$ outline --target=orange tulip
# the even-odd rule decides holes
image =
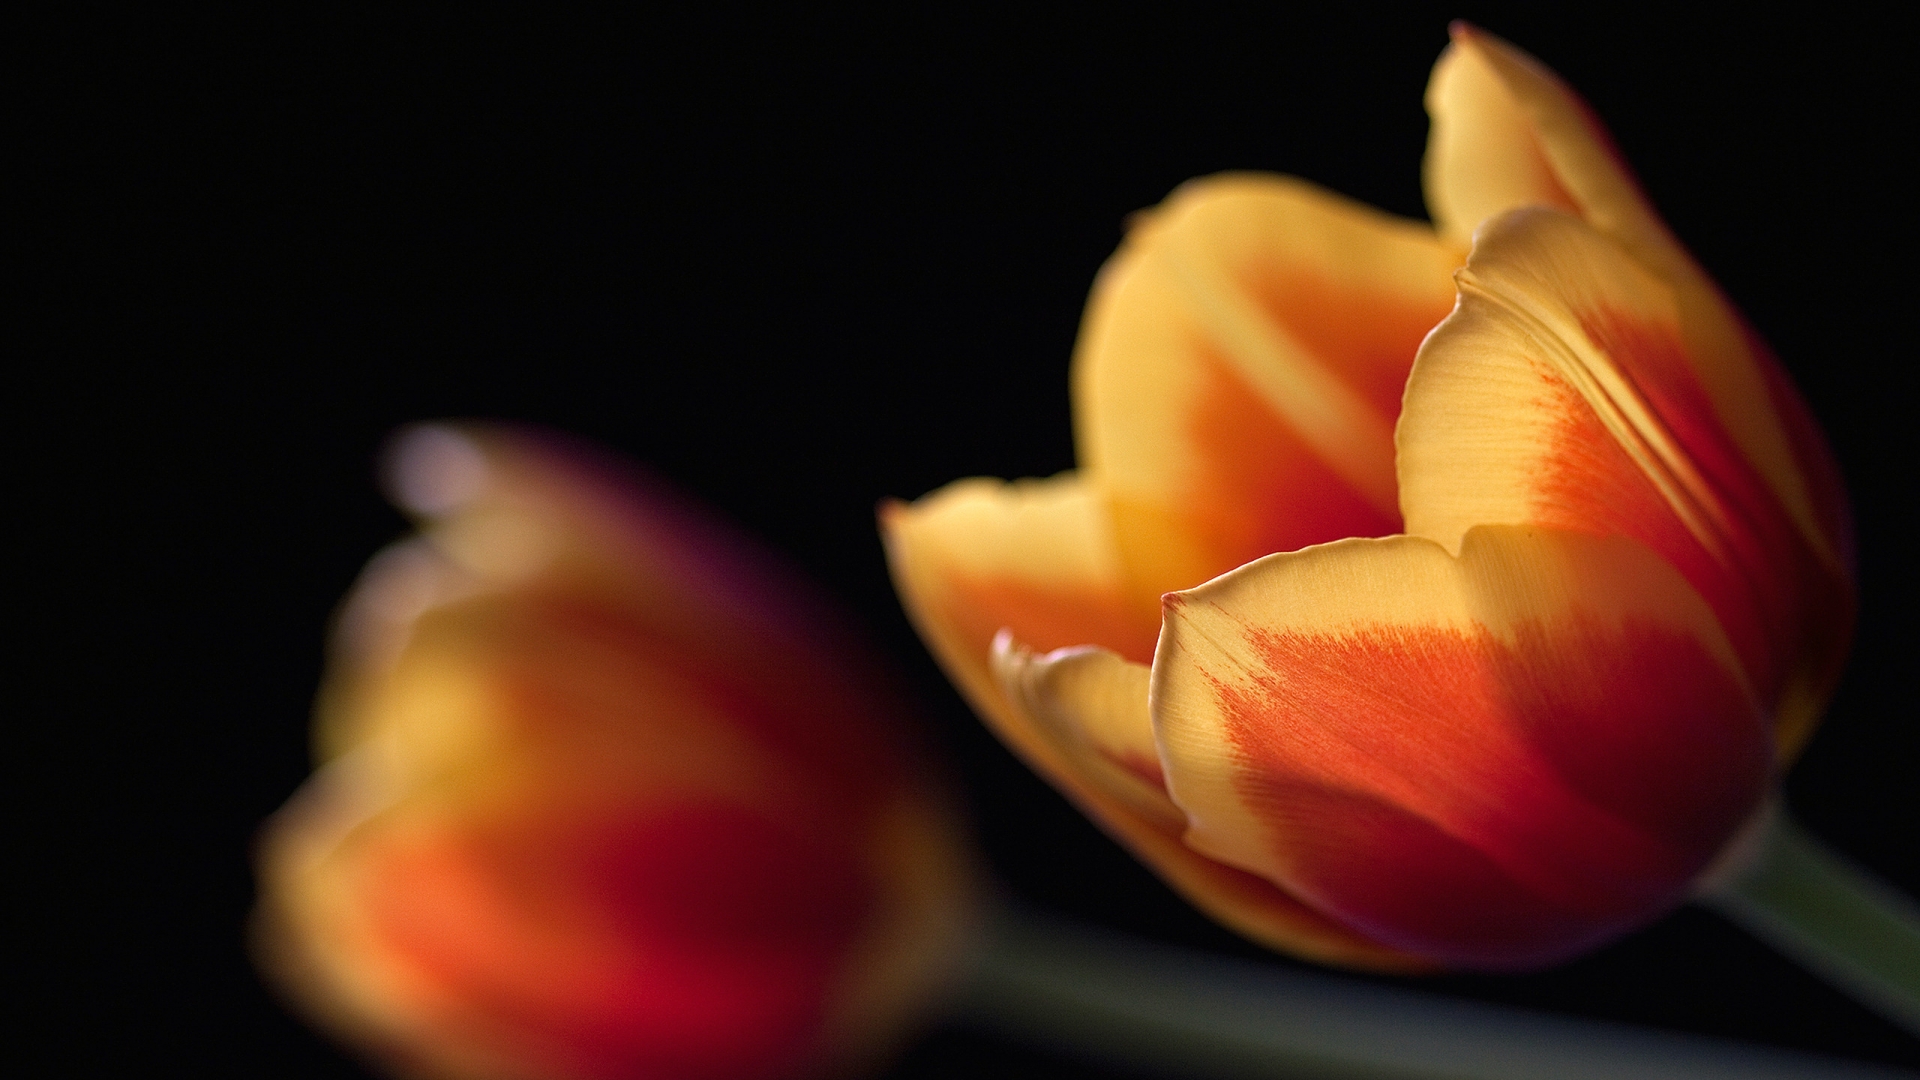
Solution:
[[[1816,425],[1768,350],[1662,224],[1584,103],[1535,61],[1482,31],[1458,26],[1427,93],[1433,125],[1424,174],[1435,225],[1395,219],[1289,178],[1234,173],[1191,182],[1137,221],[1094,285],[1072,371],[1081,469],[1046,481],[967,480],[881,514],[896,585],[929,646],[999,736],[1198,906],[1265,944],[1321,960],[1383,970],[1520,968],[1554,962],[1649,921],[1677,904],[1769,796],[1774,779],[1807,738],[1838,674],[1850,633],[1852,590],[1845,498]]]
[[[656,487],[544,437],[487,428],[420,428],[401,444],[395,479],[403,501],[425,519],[425,532],[376,558],[342,611],[316,732],[323,767],[270,825],[262,841],[259,937],[267,970],[322,1022],[404,1076],[528,1080],[809,1077],[862,1063],[902,1035],[950,969],[969,909],[969,867],[958,829],[891,725],[898,719],[865,661],[759,553]]]

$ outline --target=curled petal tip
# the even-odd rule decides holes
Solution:
[[[424,517],[436,517],[455,511],[477,497],[486,487],[490,477],[484,450],[470,437],[453,426],[432,423],[410,426],[397,434],[385,455],[384,468],[386,484],[393,500],[403,509]]]
[[[1004,662],[1004,658],[1011,656],[1017,651],[1031,652],[1020,645],[1011,627],[1002,627],[995,633],[990,646],[990,654],[996,666]]]

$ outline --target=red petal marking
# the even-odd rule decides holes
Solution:
[[[1830,582],[1808,580],[1819,562],[1758,475],[1725,433],[1674,329],[1650,324],[1606,308],[1579,314],[1583,331],[1616,365],[1657,416],[1706,487],[1693,493],[1704,510],[1721,555],[1712,553],[1681,524],[1658,491],[1618,447],[1587,408],[1562,408],[1563,421],[1537,507],[1542,523],[1586,532],[1615,533],[1641,540],[1678,568],[1714,609],[1764,700],[1773,701],[1802,648],[1809,598],[1833,591]]]
[[[1389,425],[1399,416],[1408,375],[1418,347],[1428,332],[1452,309],[1452,295],[1443,296],[1439,303],[1413,301],[1399,293],[1372,290],[1353,283],[1333,281],[1310,267],[1284,266],[1248,273],[1250,293],[1277,325],[1377,409]]]
[[[1750,672],[1765,670],[1766,645],[1748,595],[1688,529],[1654,483],[1601,422],[1587,401],[1558,373],[1542,369],[1537,409],[1559,419],[1534,485],[1531,523],[1599,536],[1620,535],[1641,541],[1676,568],[1713,608]]]
[[[1262,556],[1345,538],[1391,535],[1402,530],[1399,516],[1383,514],[1327,465],[1285,422],[1278,418],[1210,346],[1195,345],[1195,367],[1206,386],[1188,418],[1188,436],[1196,449],[1197,471],[1182,508],[1216,560],[1203,577],[1179,587],[1191,587]]]
[[[1681,339],[1672,327],[1651,325],[1605,308],[1579,314],[1584,333],[1618,364],[1623,374],[1633,383],[1711,487],[1705,495],[1722,515],[1721,538],[1736,558],[1748,562],[1748,568],[1764,570],[1765,564],[1750,562],[1762,557],[1757,547],[1766,539],[1755,531],[1764,525],[1776,528],[1789,524],[1772,505],[1770,492],[1718,423],[1711,400],[1698,380]]]
[[[725,1080],[785,1073],[813,1050],[833,976],[860,932],[874,896],[852,850],[736,807],[717,804],[677,806],[608,819],[524,821],[491,834],[435,835],[385,849],[368,865],[366,910],[380,945],[459,1004],[440,1018],[536,1075],[601,1080],[647,1076]]]
[[[1613,928],[1545,903],[1517,885],[1482,852],[1435,827],[1430,821],[1372,797],[1304,782],[1255,777],[1245,784],[1246,799],[1267,806],[1296,840],[1288,845],[1289,857],[1301,867],[1301,876],[1316,895],[1335,898],[1339,916],[1368,936],[1455,967],[1486,970],[1520,970],[1544,966],[1586,950],[1613,936]]]
[[[1251,640],[1262,664],[1253,689],[1215,683],[1231,743],[1242,762],[1236,784],[1252,811],[1272,824],[1271,842],[1291,888],[1378,941],[1454,965],[1483,968],[1529,967],[1565,957],[1656,916],[1680,900],[1688,883],[1763,796],[1771,762],[1767,738],[1740,688],[1690,634],[1641,621],[1610,628],[1579,614],[1560,624],[1520,623],[1510,645],[1490,634],[1426,628],[1386,628],[1337,637],[1256,631]]]

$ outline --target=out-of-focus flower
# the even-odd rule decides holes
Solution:
[[[1433,125],[1424,174],[1435,225],[1394,219],[1289,178],[1241,174],[1192,181],[1137,221],[1093,288],[1072,374],[1081,470],[1043,481],[966,480],[881,516],[898,589],[932,650],[1000,736],[1195,903],[1256,940],[1330,962],[1383,969],[1527,967],[1569,956],[1669,910],[1768,796],[1772,780],[1808,737],[1842,664],[1851,624],[1850,543],[1843,492],[1818,430],[1775,359],[1660,222],[1586,106],[1537,62],[1485,33],[1458,26],[1427,94]]]
[[[528,1080],[809,1077],[862,1066],[907,1032],[950,971],[970,914],[971,865],[959,828],[897,729],[898,710],[862,654],[765,556],[652,483],[549,437],[492,428],[422,427],[399,442],[392,478],[400,501],[423,520],[424,532],[377,557],[343,608],[317,718],[321,768],[263,835],[258,936],[266,969],[320,1021],[404,1076]]]

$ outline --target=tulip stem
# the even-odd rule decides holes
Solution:
[[[1751,849],[1732,871],[1719,876],[1698,900],[1889,1019],[1916,1034],[1920,1034],[1920,905],[1823,844],[1776,806],[1755,832]]]
[[[1582,1080],[1729,1079],[1862,1080],[1908,1074],[1853,1062],[1696,1036],[1536,1013],[1367,982],[1363,979],[1195,953],[1010,910],[997,917],[957,1003],[960,1021],[1139,1071],[1186,1077],[1285,1077],[1384,1080]]]

